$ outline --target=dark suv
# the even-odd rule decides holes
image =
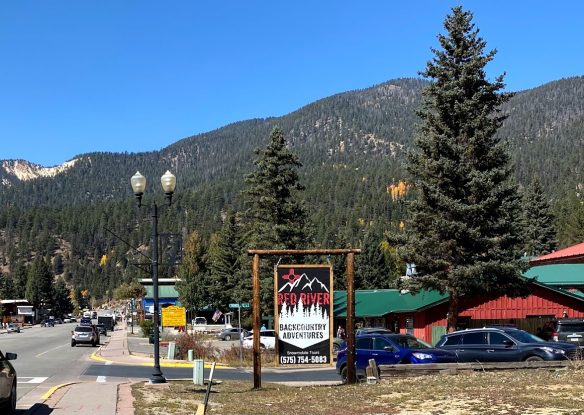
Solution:
[[[469,329],[450,333],[442,336],[435,347],[456,352],[459,362],[502,362],[556,360],[576,359],[579,355],[577,345],[562,342],[552,343],[544,341],[538,337],[520,329],[508,327]]]
[[[565,342],[574,344],[584,348],[584,319],[570,319],[566,318],[555,321],[555,329],[552,335],[551,340],[555,342]]]

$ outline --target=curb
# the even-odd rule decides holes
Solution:
[[[90,355],[90,359],[98,362],[107,363],[114,363],[122,365],[134,365],[147,366],[151,366],[154,364],[151,362],[124,362],[113,360],[107,359],[102,356],[98,354],[100,352],[94,352]],[[178,368],[193,368],[193,362],[186,362],[182,361],[178,362],[165,362],[161,361],[160,364],[161,367]],[[216,369],[232,369],[232,367],[222,363],[216,363]],[[208,369],[212,368],[210,363],[205,363],[204,368]],[[129,355],[136,359],[140,359],[141,357],[131,354]]]
[[[54,386],[48,390],[45,394],[41,396],[41,399],[46,400],[50,398],[56,391],[64,387],[76,384],[79,382],[69,382],[71,383],[66,383]]]

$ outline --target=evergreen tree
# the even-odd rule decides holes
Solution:
[[[177,275],[179,279],[176,285],[180,302],[185,306],[188,311],[192,310],[196,313],[209,305],[212,301],[209,295],[209,286],[203,259],[204,253],[201,237],[197,231],[194,231],[188,235],[185,243],[182,263],[179,267]]]
[[[244,192],[244,217],[246,229],[245,236],[247,247],[255,249],[300,249],[310,245],[310,233],[307,215],[303,202],[300,198],[300,193],[305,188],[300,184],[297,169],[302,166],[297,156],[287,148],[285,137],[281,129],[273,128],[268,146],[262,151],[256,151],[257,158],[254,162],[255,170],[246,177],[246,188]],[[263,260],[261,271],[261,285],[262,309],[271,310],[273,306],[273,276],[272,267],[274,259]],[[248,270],[252,270],[247,260],[244,267],[249,266]]]
[[[73,310],[73,306],[71,301],[69,297],[69,292],[63,279],[59,278],[56,282],[54,286],[53,312],[55,316],[60,317],[64,316],[69,313]]]
[[[525,255],[533,257],[543,255],[555,251],[558,244],[556,237],[556,230],[554,224],[555,218],[547,201],[539,180],[536,177],[525,190],[523,200],[524,240],[524,247],[523,251]]]
[[[42,307],[47,308],[52,308],[54,295],[53,284],[53,276],[51,272],[51,268],[47,262],[41,257],[37,257],[28,270],[26,292],[26,299],[37,309]]]
[[[255,170],[246,177],[246,188],[244,192],[245,206],[244,216],[247,227],[247,242],[249,246],[258,249],[298,249],[307,246],[309,235],[309,228],[306,209],[303,202],[299,197],[304,188],[300,183],[297,169],[302,166],[297,156],[292,153],[287,147],[285,138],[281,129],[276,128],[272,131],[270,142],[264,151],[255,150],[258,157],[254,162]]]
[[[495,134],[505,118],[499,111],[499,106],[510,98],[509,94],[499,92],[504,88],[503,74],[490,83],[486,78],[485,65],[494,58],[495,50],[484,54],[485,43],[474,26],[471,13],[455,6],[444,22],[448,35],[438,35],[442,50],[432,49],[435,56],[421,74],[432,81],[424,92],[424,103],[419,113],[422,123],[413,151],[409,154],[407,168],[413,178],[418,197],[409,204],[405,232],[406,244],[401,251],[406,262],[416,264],[418,276],[410,280],[410,289],[432,289],[449,294],[448,330],[456,329],[459,301],[463,295],[492,293],[519,294],[525,286],[521,277],[520,246],[520,201],[516,187],[511,181],[510,161],[504,145]]]
[[[390,287],[390,269],[383,251],[381,244],[384,238],[382,232],[376,229],[369,229],[364,235],[361,254],[356,256],[356,262],[355,267],[356,271],[355,278],[355,289],[381,289]]]
[[[575,244],[582,243],[584,240],[584,202],[581,194],[571,192],[559,201],[556,207],[557,217],[557,222],[559,245],[562,247],[566,247]]]
[[[235,213],[229,212],[226,216],[223,225],[219,234],[211,238],[208,255],[209,259],[209,269],[213,290],[213,296],[216,300],[216,305],[221,308],[226,309],[229,303],[235,303],[247,301],[251,298],[251,286],[250,269],[241,269],[246,262],[241,260],[248,255],[243,251],[243,245],[241,233],[241,228]]]
[[[27,276],[28,272],[26,267],[22,261],[18,261],[15,266],[13,274],[14,290],[14,294],[17,299],[22,299],[26,298]]]
[[[16,299],[16,294],[14,284],[12,280],[9,275],[0,273],[0,299]]]

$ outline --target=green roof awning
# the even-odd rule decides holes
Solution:
[[[532,267],[523,274],[527,278],[534,278],[537,282],[553,286],[575,286],[580,285],[584,286],[584,264],[555,264],[551,265],[542,265]]]
[[[355,292],[355,317],[381,317],[391,313],[401,313],[418,311],[445,301],[449,297],[445,294],[441,294],[436,291],[429,291],[423,290],[416,294],[408,292],[403,293],[399,290],[395,289],[382,289],[378,290],[359,290]],[[336,291],[333,296],[335,317],[346,317],[346,291]]]
[[[158,285],[158,294],[159,298],[178,298],[179,296],[174,285]],[[150,284],[149,286],[145,286],[146,294],[145,298],[153,298],[153,288]]]

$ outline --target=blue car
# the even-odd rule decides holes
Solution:
[[[374,359],[377,365],[406,364],[441,363],[450,363],[457,362],[456,354],[452,351],[437,349],[412,335],[404,334],[376,333],[357,336],[355,345],[356,351],[355,361],[357,377],[365,377],[365,369],[368,365],[370,359]],[[347,347],[338,352],[336,367],[337,372],[341,377],[344,384],[347,379]]]

